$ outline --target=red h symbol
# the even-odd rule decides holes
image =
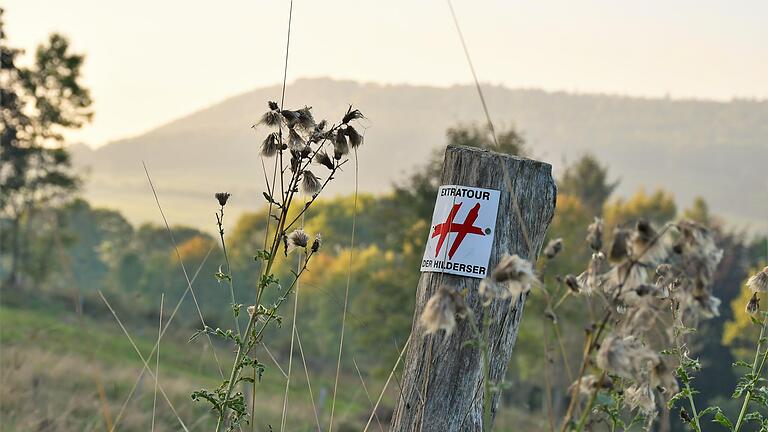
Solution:
[[[474,207],[469,212],[463,223],[454,223],[454,219],[460,208],[463,203],[453,204],[453,206],[446,221],[433,227],[432,238],[440,235],[435,252],[435,257],[437,257],[445,240],[449,233],[454,232],[458,233],[448,252],[448,257],[451,258],[465,238],[467,234],[475,234],[484,236],[485,234],[482,229],[473,225],[479,214],[480,203],[476,203]]]

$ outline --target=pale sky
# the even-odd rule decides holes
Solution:
[[[720,99],[768,98],[768,1],[651,0],[635,1],[595,0],[530,0],[526,1],[453,0],[481,81],[505,86],[657,97]],[[84,83],[93,90],[95,122],[69,137],[93,146],[141,133],[170,120],[257,87],[279,83],[282,78],[289,1],[212,1],[148,0],[116,1],[78,0],[4,0],[6,28],[11,44],[31,50],[53,30],[68,34],[76,50],[87,54]],[[470,83],[471,79],[445,0],[295,0],[288,79],[325,76],[370,82],[421,84],[443,86]]]

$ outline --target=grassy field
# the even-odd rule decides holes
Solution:
[[[107,315],[79,320],[75,313],[39,299],[24,306],[3,304],[0,308],[0,427],[3,432],[52,431],[151,431],[154,396],[154,381],[146,371],[141,377],[143,363],[115,320]],[[205,336],[188,343],[193,323],[185,322],[189,317],[176,317],[162,341],[160,355],[160,383],[182,421],[190,431],[211,431],[216,419],[204,404],[191,401],[190,392],[205,387],[211,389],[221,382],[219,371]],[[263,350],[256,354],[268,366],[263,381],[257,384],[254,431],[280,430],[286,377]],[[371,405],[357,373],[352,369],[341,375],[334,417],[334,432],[362,431],[371,411]],[[285,431],[318,431],[301,356],[295,355],[293,363],[292,377]],[[322,430],[327,430],[330,417],[335,365],[325,365],[307,358],[314,399]],[[539,430],[546,427],[544,418],[536,418],[524,409],[504,405],[495,424],[495,430]],[[157,337],[157,327],[126,322],[127,329],[145,359],[154,369],[155,357],[149,358]],[[154,431],[183,431],[178,419],[158,392]],[[369,431],[386,431],[397,392],[397,382],[392,382],[378,411],[381,423],[373,422]],[[383,385],[383,377],[366,375],[365,365],[360,365],[371,399],[376,400]],[[218,344],[216,351],[225,374],[233,356],[224,344]],[[287,370],[287,354],[274,352],[283,371]],[[251,387],[242,389],[250,403]]]
[[[82,324],[72,312],[2,306],[0,310],[0,365],[2,370],[0,392],[0,428],[4,431],[108,431],[110,425],[121,431],[146,431],[151,429],[155,382],[146,372],[139,381],[143,363],[115,321],[85,319]],[[170,329],[161,343],[160,382],[178,414],[189,430],[206,431],[212,429],[213,416],[204,405],[192,401],[188,395],[196,389],[215,386],[220,382],[218,369],[204,337],[187,344],[187,334],[174,334]],[[269,430],[269,424],[279,431],[285,382],[283,374],[264,353],[260,353],[268,368],[263,380],[256,388],[256,430]],[[335,414],[335,430],[361,430],[370,412],[370,405],[357,375],[342,376]],[[298,355],[294,360],[286,430],[316,430],[316,422],[307,387],[306,375]],[[333,382],[333,373],[314,372],[310,366],[310,378],[323,430],[329,420]],[[158,393],[155,431],[182,431],[178,420],[162,397]],[[157,328],[132,328],[127,328],[144,358],[151,352],[157,336]],[[223,369],[227,368],[232,356],[223,345],[216,349]],[[375,399],[382,383],[366,382]],[[130,401],[122,408],[135,384],[136,388]],[[391,406],[393,394],[389,394],[386,406]],[[287,371],[287,361],[282,361],[282,369]],[[249,400],[251,389],[244,389]],[[147,362],[154,367],[154,357]]]

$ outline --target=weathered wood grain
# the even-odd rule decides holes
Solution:
[[[482,324],[483,310],[478,291],[479,279],[436,273],[423,273],[418,284],[412,336],[405,360],[401,394],[392,419],[391,430],[404,432],[423,431],[481,431],[483,402],[481,356],[477,347],[471,346],[462,347],[462,343],[472,337],[472,331],[466,320],[460,320],[456,329],[449,338],[445,338],[443,332],[427,336],[417,321],[427,301],[441,285],[468,292],[467,303],[473,309],[478,326]],[[505,252],[536,261],[554,212],[556,197],[556,187],[551,174],[551,165],[541,162],[468,147],[450,146],[446,150],[441,184],[453,184],[501,190],[501,194],[493,248],[489,268],[493,268]],[[490,334],[491,358],[491,382],[497,382],[504,376],[512,354],[525,301],[523,297],[504,301],[495,301],[488,309],[491,316]],[[522,222],[518,217],[511,200],[509,181],[521,212]],[[525,228],[532,244],[533,258],[525,241],[521,223]],[[498,394],[492,403],[494,416],[498,405]]]

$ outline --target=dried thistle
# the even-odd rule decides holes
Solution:
[[[315,156],[315,162],[316,162],[324,166],[330,170],[334,170],[335,166],[334,163],[325,151],[319,151]]]
[[[497,282],[492,279],[494,278],[484,278],[479,285],[479,293],[484,299],[483,304],[486,306],[496,299],[501,300],[511,299],[516,299],[522,295],[528,293],[531,287],[530,284],[523,284],[516,281],[510,282]]]
[[[265,157],[271,157],[275,155],[280,149],[280,142],[279,135],[276,131],[267,135],[262,144],[261,149],[261,154]]]
[[[270,110],[263,114],[259,123],[267,125],[272,127],[280,125],[281,118],[278,105],[274,102],[270,101],[268,104]]]
[[[563,242],[562,238],[555,238],[557,239],[550,240],[546,246],[543,252],[546,258],[551,259],[553,258],[561,252],[563,248]]]
[[[301,229],[296,229],[287,236],[285,238],[286,251],[286,255],[290,253],[297,248],[302,249],[307,248],[309,236]]]
[[[305,130],[309,131],[315,128],[316,124],[314,119],[311,113],[311,107],[305,107],[295,112],[298,114],[297,124]]]
[[[752,315],[756,314],[759,310],[759,304],[760,300],[756,291],[752,296],[746,307],[746,313]]]
[[[651,385],[659,390],[667,399],[676,394],[679,390],[679,386],[673,370],[662,360],[651,370]]]
[[[664,244],[660,241],[659,234],[648,221],[642,219],[637,222],[635,229],[629,237],[628,247],[632,257],[643,263],[655,263],[665,258],[667,254]]]
[[[633,265],[630,261],[625,261],[610,269],[607,275],[604,286],[605,292],[615,294],[618,292],[625,294],[632,291],[646,281],[647,273],[645,267],[638,265]]]
[[[605,271],[605,263],[606,259],[604,254],[601,252],[594,252],[587,269],[577,277],[579,284],[582,288],[584,293],[589,295],[590,294],[602,286],[605,278],[603,274]]]
[[[281,113],[282,116],[285,120],[288,128],[292,129],[298,124],[300,117],[299,111],[286,110],[282,110]]]
[[[292,127],[289,131],[289,140],[288,146],[292,151],[301,152],[306,146],[306,142],[302,136]]]
[[[609,251],[608,258],[610,262],[617,263],[622,261],[628,257],[628,241],[630,234],[629,230],[622,228],[614,228],[612,241],[609,247]]]
[[[613,382],[609,376],[600,377],[591,374],[589,375],[584,375],[581,379],[581,383],[577,380],[569,386],[569,392],[572,392],[577,385],[579,385],[579,392],[584,395],[590,395],[594,392],[601,389],[609,389],[613,387]]]
[[[309,170],[305,170],[302,174],[302,189],[305,194],[313,196],[319,193],[322,188],[322,184],[318,178]]]
[[[596,362],[599,367],[606,371],[622,377],[638,381],[642,381],[648,378],[648,372],[659,364],[661,360],[658,354],[641,344],[639,340],[634,336],[623,336],[613,333],[605,337],[596,356]]]
[[[530,262],[516,255],[505,254],[494,269],[491,275],[490,282],[497,284],[504,284],[508,293],[506,297],[502,296],[502,298],[515,297],[530,290],[531,284],[536,281],[532,265]],[[498,292],[498,290],[491,288],[487,282],[487,292]]]
[[[466,317],[467,311],[466,306],[460,294],[450,289],[441,286],[434,295],[428,301],[420,317],[420,322],[425,328],[425,333],[430,334],[434,333],[441,329],[446,331],[446,336],[449,336],[455,328],[456,324],[456,316]]]
[[[604,223],[602,218],[595,217],[594,221],[588,226],[586,239],[589,244],[591,249],[596,252],[600,251],[603,246],[603,233]]]
[[[357,119],[364,118],[363,114],[357,109],[352,110],[352,105],[350,105],[347,111],[342,120],[342,123],[347,124],[352,121]]]
[[[354,149],[358,148],[362,144],[363,140],[362,136],[359,134],[355,128],[351,126],[347,126],[344,131],[345,134],[348,138],[350,146]]]
[[[226,192],[217,192],[219,193],[215,193],[215,198],[217,199],[220,206],[223,207],[226,205],[228,200],[231,196],[231,194]]]
[[[756,273],[749,278],[746,284],[749,289],[756,293],[759,292],[768,292],[768,265],[763,270]]]
[[[320,248],[322,244],[322,239],[320,233],[316,234],[315,238],[311,246],[311,251],[313,252],[317,252]]]
[[[578,280],[577,277],[571,274],[567,274],[564,280],[564,281],[567,287],[574,293],[579,293],[581,290],[581,285]]]
[[[656,322],[656,319],[659,313],[650,301],[650,296],[641,298],[638,303],[626,311],[627,316],[623,326],[626,332],[633,335],[639,335],[652,329]]]
[[[654,393],[650,385],[646,383],[647,384],[634,384],[628,387],[625,391],[625,403],[630,410],[634,410],[636,409],[653,419],[657,411]]]
[[[344,133],[342,131],[338,131],[335,135],[334,142],[334,155],[335,159],[339,160],[344,155],[349,154],[349,145],[346,138]]]
[[[531,263],[516,254],[513,255],[505,254],[500,260],[498,264],[494,269],[491,276],[495,282],[501,282],[514,281],[529,285],[534,279],[533,269]]]

